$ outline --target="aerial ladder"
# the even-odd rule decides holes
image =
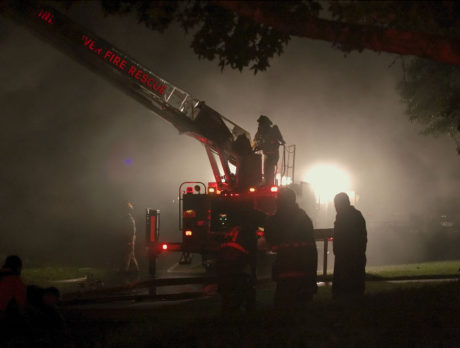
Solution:
[[[242,162],[231,146],[237,136],[243,134],[250,140],[250,134],[244,129],[184,90],[156,74],[119,49],[51,7],[34,6],[23,2],[13,2],[13,6],[6,11],[6,15],[32,30],[35,34],[72,58],[105,78],[159,116],[171,124],[182,134],[189,135],[203,144],[210,162],[215,182],[207,185],[201,182],[185,182],[179,186],[179,227],[182,234],[182,242],[170,243],[160,243],[159,238],[159,211],[152,209],[146,210],[146,236],[150,251],[150,271],[153,277],[156,272],[156,257],[163,251],[182,251],[181,263],[191,263],[191,253],[200,253],[205,263],[219,245],[218,232],[233,226],[227,224],[231,215],[243,201],[252,203],[253,207],[269,214],[276,210],[275,200],[278,190],[277,186],[261,187],[261,154],[254,154],[250,161],[251,187],[238,187],[238,181],[230,167],[235,166],[234,172],[239,172]],[[283,161],[282,173],[289,172],[293,178],[295,147],[290,147],[287,152],[287,161]],[[316,230],[317,238],[326,241],[330,236],[332,230]]]
[[[128,55],[56,10],[50,7],[39,7],[20,5],[15,10],[10,8],[9,15],[28,27],[42,39],[51,43],[58,49],[111,82],[175,127],[179,132],[193,137],[203,144],[210,161],[216,183],[219,190],[234,191],[235,180],[228,163],[238,166],[236,156],[230,148],[235,134],[243,133],[250,137],[248,132],[181,88],[155,74],[148,68],[138,62]]]

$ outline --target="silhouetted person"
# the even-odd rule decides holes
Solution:
[[[265,185],[273,185],[274,183],[275,169],[279,159],[279,146],[286,144],[277,125],[272,125],[272,121],[267,116],[261,115],[257,121],[258,123],[258,129],[254,139],[254,151],[262,150],[264,157],[264,177]]]
[[[223,242],[220,247],[217,266],[219,282],[219,290],[222,300],[222,313],[234,312],[238,310],[243,306],[249,311],[255,309],[256,291],[255,287],[256,282],[257,244],[257,227],[264,224],[265,216],[263,213],[252,209],[252,207],[242,205],[239,210],[234,216],[234,220],[235,226],[225,234]]]
[[[42,301],[42,308],[44,319],[46,323],[46,331],[51,338],[54,342],[63,340],[65,335],[65,331],[66,327],[65,322],[59,311],[57,306],[60,300],[60,291],[55,287],[49,287],[44,290]]]
[[[251,161],[253,159],[252,155],[254,155],[249,139],[246,134],[242,133],[237,136],[235,140],[232,144],[232,150],[237,157],[236,182],[238,189],[243,190],[249,188],[250,186],[258,184],[257,180],[254,180],[251,171],[253,168]],[[254,183],[251,181],[256,181]]]
[[[4,312],[13,307],[19,311],[23,311],[26,300],[26,288],[20,276],[22,269],[22,261],[17,255],[11,255],[6,258],[4,265],[0,271],[0,311]]]
[[[26,323],[24,315],[24,311],[26,302],[26,288],[20,276],[22,269],[22,261],[17,255],[11,255],[6,258],[4,265],[0,271],[0,325],[5,331],[5,335],[1,335],[2,337],[0,341],[14,337],[20,336],[24,331],[26,327]]]
[[[317,289],[317,253],[312,222],[304,210],[300,209],[296,203],[296,199],[295,192],[287,188],[280,188],[277,200],[277,210],[274,216],[269,218],[265,229],[265,235],[267,242],[277,254],[272,271],[273,279],[277,284],[274,301],[276,307],[289,307],[294,308],[299,305],[305,304],[311,300]]]
[[[333,281],[332,289],[334,298],[339,300],[352,301],[358,300],[364,294],[365,284],[365,275],[367,234],[365,221],[360,211],[350,204],[349,196],[345,193],[340,193],[335,196],[334,201],[335,207],[337,212],[333,236],[333,249],[335,257]]]
[[[126,244],[126,253],[124,259],[124,263],[123,267],[125,272],[129,272],[133,264],[136,272],[139,272],[139,268],[137,260],[135,256],[136,229],[136,225],[134,217],[133,218],[134,204],[131,202],[127,202],[127,207],[128,211],[125,219],[123,227],[124,229],[123,234],[125,238]]]
[[[57,308],[60,296],[59,290],[55,287],[51,287],[44,289],[34,285],[27,286],[27,298],[26,315],[30,324],[31,334],[30,341],[36,344],[40,344],[48,346],[59,346],[64,342],[65,334],[65,323]]]
[[[43,317],[42,310],[43,297],[44,293],[44,289],[35,285],[28,285],[27,288],[26,315],[28,322],[30,326],[30,338],[31,342],[40,340],[43,335],[43,331],[46,324]]]
[[[232,149],[237,155],[242,156],[247,156],[253,153],[250,141],[246,135],[247,134],[239,134],[236,139],[232,144]]]

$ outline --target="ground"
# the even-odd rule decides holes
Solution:
[[[259,290],[258,311],[248,314],[243,312],[232,316],[224,316],[219,313],[219,302],[216,296],[167,306],[152,307],[135,304],[122,308],[81,307],[63,308],[63,313],[68,320],[70,336],[76,344],[89,346],[94,343],[115,346],[187,346],[210,347],[297,346],[331,347],[358,346],[387,347],[391,346],[456,347],[460,342],[460,284],[458,280],[453,282],[394,284],[387,284],[382,287],[370,283],[365,300],[358,306],[345,306],[332,302],[330,298],[330,287],[322,287],[314,301],[308,307],[286,312],[274,311],[270,305],[274,286],[268,285]]]
[[[257,310],[249,314],[243,312],[230,316],[223,316],[219,310],[219,299],[217,295],[179,301],[129,301],[105,304],[61,306],[61,311],[67,322],[69,340],[78,346],[133,346],[226,347],[281,346],[346,347],[350,346],[395,347],[458,347],[460,343],[460,290],[459,273],[460,261],[389,266],[367,269],[366,296],[361,305],[345,306],[332,301],[330,285],[321,286],[313,302],[307,307],[285,312],[275,311],[272,307],[273,283],[265,282],[259,286]],[[58,278],[67,272],[75,277],[81,277],[87,270],[63,269],[59,271],[48,269],[41,271],[49,277]],[[423,278],[424,282],[388,282],[391,278],[413,280]],[[39,281],[40,270],[24,272],[25,278],[34,276]],[[440,276],[450,281],[425,281]],[[92,270],[93,274],[104,276],[101,270]]]

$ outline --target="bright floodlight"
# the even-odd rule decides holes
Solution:
[[[310,183],[315,193],[317,200],[321,203],[327,203],[331,202],[337,193],[350,191],[350,179],[348,174],[337,166],[329,164],[321,164],[310,169],[305,176],[305,180]]]

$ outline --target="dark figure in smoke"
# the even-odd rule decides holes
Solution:
[[[135,256],[136,229],[136,225],[134,217],[133,218],[134,204],[131,202],[127,202],[127,206],[128,212],[125,218],[124,227],[123,225],[124,230],[123,232],[126,237],[126,252],[124,260],[124,271],[129,273],[132,264],[134,267],[136,272],[139,272],[139,268],[137,260]]]
[[[365,275],[367,234],[365,221],[360,211],[350,204],[349,196],[344,193],[340,193],[335,196],[334,201],[335,207],[337,212],[333,237],[333,249],[335,257],[333,281],[333,297],[338,300],[351,301],[358,300],[364,294],[365,284]]]
[[[253,209],[249,206],[242,205],[239,210],[234,216],[235,227],[225,234],[223,242],[220,247],[217,267],[219,282],[219,292],[222,298],[222,312],[226,313],[238,311],[244,305],[247,311],[255,309],[256,292],[255,288],[256,280],[257,246],[257,228],[265,223],[265,214]]]
[[[275,306],[294,308],[299,305],[305,304],[311,300],[317,289],[317,251],[314,236],[312,222],[304,210],[300,209],[296,203],[296,199],[295,192],[287,188],[281,188],[278,194],[277,203],[277,213],[269,219],[265,231],[265,237],[272,250],[277,252],[277,256],[272,269],[273,278],[277,283],[275,298]]]
[[[34,285],[29,285],[27,288],[27,297],[26,314],[31,327],[31,334],[30,340],[36,344],[40,343],[47,346],[61,346],[64,342],[66,334],[65,333],[65,323],[57,307],[60,297],[60,293],[58,289],[54,287],[51,287],[44,289]]]
[[[257,184],[257,177],[255,181],[253,178],[251,162],[252,157],[250,157],[254,155],[249,139],[245,133],[239,133],[237,136],[234,131],[236,138],[232,145],[232,150],[237,158],[236,183],[238,188],[242,190],[246,189],[253,185]]]
[[[6,340],[16,337],[24,336],[25,331],[27,331],[27,326],[24,314],[24,312],[26,301],[26,287],[20,276],[22,269],[22,261],[17,255],[11,255],[7,257],[3,266],[0,270],[0,326],[4,332],[0,337],[0,344]]]
[[[258,129],[254,139],[254,151],[262,150],[264,157],[264,177],[265,185],[273,185],[274,181],[275,169],[279,159],[279,146],[286,144],[277,125],[272,125],[272,121],[267,116],[261,115],[258,120]]]

